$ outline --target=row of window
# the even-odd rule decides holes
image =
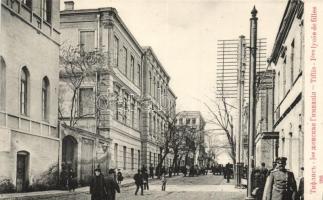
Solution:
[[[295,64],[295,39],[293,39],[290,45],[290,53],[291,54],[287,55],[287,46],[281,56],[283,59],[282,64],[282,68],[281,66],[280,71],[277,72],[277,81],[276,83],[278,87],[276,87],[277,91],[277,100],[278,104],[286,94],[288,90],[288,89],[292,88],[295,80],[296,80],[297,76],[301,71],[301,63],[299,63]]]
[[[20,75],[20,91],[19,98],[20,114],[23,115],[28,116],[30,111],[30,95],[31,91],[30,82],[30,74],[28,69],[25,65],[21,70]],[[41,96],[41,111],[42,119],[46,121],[48,120],[49,110],[49,95],[50,87],[49,80],[47,76],[46,76],[42,79]],[[1,99],[0,106],[0,110],[5,110],[6,92],[6,68],[4,60],[1,57],[0,74],[1,77],[0,82],[0,101]]]
[[[119,40],[117,36],[114,36],[114,44],[113,57],[115,61],[114,63],[125,76],[136,85],[141,88],[142,81],[141,74],[142,69],[140,64],[135,65],[135,58],[130,52],[129,54],[127,47],[123,46],[120,50],[120,44]],[[130,53],[130,66],[128,64],[128,57]]]
[[[52,0],[42,0],[39,2],[38,2],[31,0],[21,0],[21,3],[26,7],[31,10],[36,11],[33,9],[40,9],[39,12],[41,15],[41,16],[46,22],[51,23],[52,17]],[[38,6],[40,5],[34,5],[35,2],[35,4],[39,3],[42,5]]]
[[[165,107],[167,102],[167,92],[166,87],[162,86],[164,85],[160,83],[154,75],[153,77],[151,72],[149,72],[149,88],[148,90],[150,95],[157,100],[159,104]]]
[[[188,125],[192,124],[195,125],[196,123],[196,118],[186,118],[186,123],[184,124]],[[183,125],[183,118],[180,118],[178,121],[179,126],[180,125]]]
[[[126,170],[127,168],[127,147],[125,146],[123,146],[123,152],[122,150],[123,156],[122,155],[123,160],[123,169]],[[114,148],[114,157],[116,168],[118,168],[118,151],[119,153],[118,145],[119,144],[115,143]],[[130,148],[130,160],[131,170],[134,170],[134,163],[135,165],[134,158],[135,160],[134,152],[134,148]],[[137,150],[137,166],[139,170],[141,165],[140,161],[141,159],[140,154],[140,150]]]

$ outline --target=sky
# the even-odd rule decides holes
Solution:
[[[200,110],[205,119],[210,118],[209,112],[203,103],[211,104],[209,100],[215,97],[216,74],[217,40],[228,39],[238,39],[239,35],[244,35],[249,38],[250,13],[254,5],[258,11],[258,38],[263,37],[267,38],[267,51],[269,56],[274,42],[283,13],[287,4],[287,0],[74,0],[76,9],[107,7],[115,7],[128,28],[142,46],[151,46],[165,69],[171,77],[170,86],[178,97],[177,102],[177,110]],[[61,9],[64,8],[64,1],[61,0]]]

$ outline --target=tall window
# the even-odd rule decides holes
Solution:
[[[133,83],[134,81],[135,72],[134,69],[135,71],[134,66],[134,58],[135,57],[131,56],[130,71],[130,79]]]
[[[135,149],[131,148],[131,168],[133,171],[134,167],[134,150]]]
[[[137,86],[141,87],[141,67],[138,63],[137,68]]]
[[[277,77],[277,88],[276,86],[277,90],[277,105],[279,105],[280,101],[280,96],[281,90],[279,88],[281,84],[280,72],[278,72]]]
[[[123,148],[123,169],[126,170],[126,149],[127,149],[125,145]]]
[[[115,35],[114,37],[114,53],[113,51],[114,57],[113,55],[115,62],[116,66],[118,66],[119,61],[118,63],[119,57],[119,40]]]
[[[294,58],[295,50],[294,45],[295,47],[294,42],[294,38],[291,44],[291,60],[290,58],[291,62],[291,72],[290,70],[291,75],[290,76],[291,86],[293,85],[294,77]]]
[[[114,148],[114,153],[115,167],[118,168],[118,145],[119,144],[115,143]]]
[[[286,93],[286,56],[283,62],[283,95],[287,94]]]
[[[141,153],[139,149],[138,151],[138,169],[140,169],[141,164],[140,160],[141,162],[141,155],[140,157]]]
[[[125,47],[123,47],[124,61],[123,65],[124,65],[123,69],[123,73],[128,77],[128,73],[127,75],[128,71],[127,66],[127,48]]]
[[[80,31],[80,46],[81,50],[86,51],[86,52],[93,51],[95,47],[95,31]]]
[[[49,103],[48,105],[49,99],[49,81],[47,77],[44,77],[42,81],[42,119],[44,120],[48,120],[48,113]]]
[[[89,115],[93,115],[95,111],[94,103],[94,93],[93,88],[80,88],[79,91],[79,116]]]
[[[29,85],[28,87],[29,81],[29,73],[27,67],[23,67],[21,72],[20,89],[20,113],[24,115],[27,115],[28,109],[27,111],[28,101],[28,93]]]
[[[186,119],[186,123],[187,125],[190,124],[190,119],[188,119],[190,118]]]
[[[140,126],[141,116],[141,109],[139,108],[137,108],[137,126],[138,130],[140,130]]]
[[[135,124],[135,107],[134,102],[132,102],[131,107],[131,127],[134,128],[136,127],[134,126]]]
[[[192,124],[194,124],[195,126],[196,122],[196,118],[192,118]]]
[[[43,18],[46,22],[51,23],[51,12],[52,4],[52,0],[43,0],[43,11],[42,9]]]
[[[25,5],[27,6],[25,7],[29,7],[27,8],[32,9],[32,0],[22,0],[21,3]]]
[[[5,62],[1,56],[0,58],[0,110],[4,110],[5,109],[6,95],[6,67]]]

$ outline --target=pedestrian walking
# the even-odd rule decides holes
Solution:
[[[304,200],[304,178],[303,173],[299,183],[298,194],[299,200]],[[303,172],[304,171],[304,167],[301,167],[301,171]]]
[[[147,172],[143,172],[142,174],[143,178],[143,184],[144,190],[149,190],[149,185],[148,180],[149,176],[148,178],[148,173]]]
[[[101,172],[101,170],[100,168],[96,168],[94,172],[95,173],[94,178],[93,176],[90,184],[90,188],[91,200],[106,200],[107,193],[106,190],[106,186],[105,182],[104,177]]]
[[[261,173],[263,173],[266,177],[269,171],[266,167],[265,163],[263,161],[261,164],[261,168],[260,169]]]
[[[255,200],[261,200],[262,198],[265,185],[266,176],[267,175],[262,172],[261,168],[255,168],[255,170],[253,172],[252,176],[254,184],[252,194],[255,198]]]
[[[114,169],[110,169],[108,172],[108,176],[106,180],[106,196],[107,196],[106,200],[116,200],[116,192],[120,193],[120,188],[118,184],[115,180],[115,171]]]
[[[141,190],[141,195],[143,195],[143,178],[141,170],[139,168],[138,173],[137,172],[134,176],[135,183],[136,185],[136,189],[135,194],[136,196],[140,187]]]
[[[277,165],[277,166],[274,170],[270,172],[269,176],[267,178],[266,184],[264,190],[263,196],[263,200],[296,200],[297,198],[297,188],[296,183],[293,172],[290,171],[285,168],[287,158],[285,157],[280,157],[276,159]]]
[[[152,164],[150,164],[149,170],[149,174],[152,179],[154,179],[154,168]]]
[[[164,173],[161,179],[162,187],[162,191],[166,191],[166,187],[167,181],[166,176]]]
[[[230,163],[227,163],[225,167],[225,173],[226,171],[225,175],[226,174],[225,176],[227,180],[227,184],[228,183],[230,182],[231,174]]]
[[[123,180],[124,179],[120,169],[118,169],[117,178],[117,182],[120,186],[121,184],[121,183]]]
[[[75,174],[72,168],[70,168],[67,175],[67,183],[68,189],[71,193],[72,190],[74,192],[77,185],[76,175]]]

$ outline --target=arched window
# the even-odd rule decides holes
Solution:
[[[1,56],[0,59],[0,110],[5,110],[6,94],[6,67],[5,62]]]
[[[44,77],[42,81],[42,119],[44,120],[48,120],[49,102],[48,104],[49,100],[49,81],[47,77]]]
[[[21,114],[26,115],[28,114],[28,100],[29,78],[29,73],[27,67],[23,67],[21,71],[20,84],[20,110]]]

